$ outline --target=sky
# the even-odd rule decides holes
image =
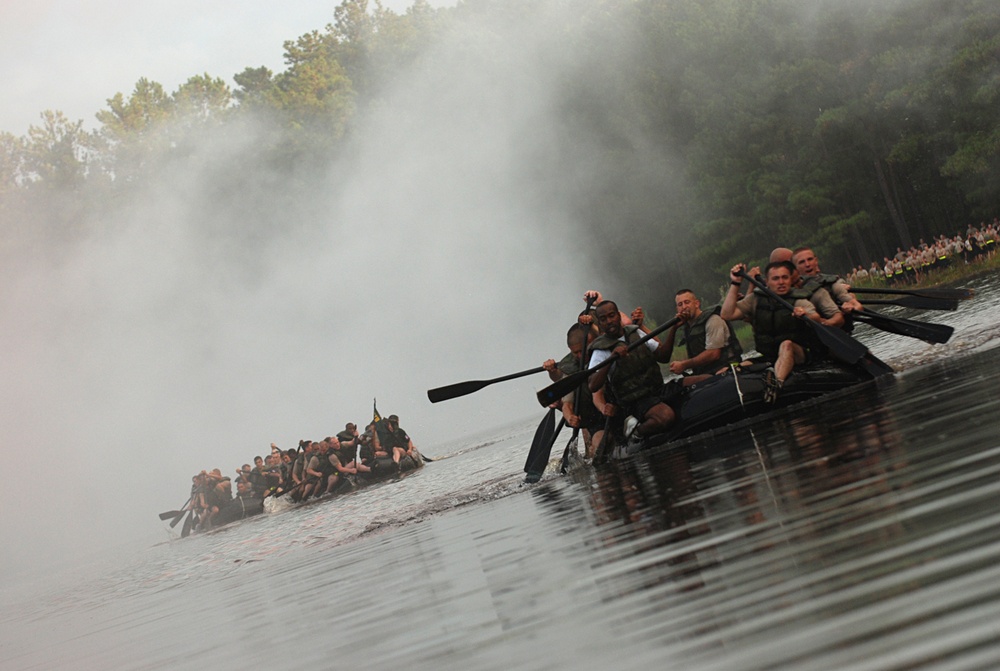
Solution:
[[[207,73],[234,87],[232,76],[248,67],[266,66],[276,73],[284,69],[282,43],[332,23],[338,1],[285,0],[278,2],[255,0],[201,2],[194,0],[152,0],[130,3],[113,0],[0,0],[0,80],[3,84],[3,95],[0,99],[0,130],[23,136],[30,125],[39,123],[39,114],[46,109],[63,111],[71,121],[83,120],[87,129],[96,128],[95,114],[106,106],[106,100],[121,91],[127,97],[141,76],[159,82],[170,93],[191,76]],[[383,6],[401,14],[413,0],[383,0]],[[433,7],[455,6],[457,0],[429,0]]]
[[[585,289],[614,290],[582,253],[570,195],[601,171],[600,155],[584,136],[566,137],[557,92],[580,60],[571,47],[553,39],[567,20],[565,2],[540,3],[532,17],[510,17],[510,25],[469,25],[465,33],[450,35],[386,89],[384,103],[356,122],[357,147],[318,169],[311,187],[287,212],[255,199],[257,183],[299,188],[298,178],[250,160],[272,131],[245,120],[205,138],[191,155],[155,166],[156,176],[101,207],[101,221],[85,223],[89,236],[35,235],[37,221],[19,221],[0,251],[0,397],[0,445],[6,458],[23,460],[30,475],[8,484],[6,500],[29,503],[16,515],[0,515],[0,536],[15,539],[0,557],[0,586],[58,563],[126,546],[134,550],[166,539],[168,531],[155,515],[183,504],[195,472],[218,467],[227,475],[275,442],[282,448],[335,433],[347,422],[367,422],[374,397],[382,414],[396,413],[418,447],[437,457],[457,438],[544,416],[533,393],[548,383],[544,374],[497,384],[465,397],[431,405],[425,390],[465,380],[487,379],[529,369],[565,354],[565,331],[582,308]],[[220,74],[280,59],[280,42],[327,23],[333,9],[310,16],[303,3],[282,6],[280,16],[264,5],[224,3],[243,23],[221,29],[223,10],[204,15],[195,3],[140,9],[88,3],[82,15],[68,3],[40,3],[18,15],[23,34],[0,22],[19,42],[73,45],[29,58],[4,40],[3,77],[11,72],[9,49],[21,55],[23,77],[30,69],[73,82],[91,73],[81,90],[128,91],[140,75],[160,80],[168,89],[195,73]],[[65,88],[41,88],[16,105],[28,109],[59,108],[74,118],[98,107]],[[83,73],[56,72],[55,62],[87,63]],[[48,464],[58,469],[52,481],[33,476]],[[635,170],[653,172],[636,157]]]

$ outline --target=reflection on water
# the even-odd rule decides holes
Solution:
[[[909,309],[886,307],[878,311],[900,317],[943,324],[954,327],[955,331],[947,345],[931,345],[918,340],[887,333],[863,324],[856,326],[855,333],[878,356],[891,363],[898,370],[904,370],[948,356],[973,351],[983,346],[992,347],[1000,334],[1000,275],[988,275],[962,285],[977,292],[972,300],[962,301],[957,311],[920,311]]]
[[[1000,667],[1000,447],[996,416],[1000,408],[1000,366],[993,350],[981,351],[981,336],[965,336],[972,354],[917,368],[774,416],[755,424],[595,471],[584,465],[524,488],[520,468],[534,429],[534,421],[475,443],[439,450],[443,458],[400,481],[366,489],[330,502],[257,519],[229,530],[160,546],[103,574],[5,609],[0,628],[0,665],[4,668],[221,668],[265,664],[286,668],[465,669],[635,668],[716,669],[979,669]]]
[[[1000,516],[996,508],[1000,489],[1000,443],[996,435],[996,365],[990,377],[982,374],[988,353],[927,375],[904,377],[886,389],[870,388],[818,404],[817,412],[781,416],[765,425],[717,436],[712,444],[694,444],[685,454],[667,453],[628,463],[598,478],[597,515],[600,524],[634,528],[642,543],[619,531],[602,534],[604,541],[630,543],[632,560],[643,568],[623,576],[615,592],[620,596],[670,583],[685,596],[675,608],[663,601],[638,628],[633,615],[624,636],[638,630],[645,641],[661,639],[675,661],[699,668],[897,668],[947,660],[960,668],[978,668],[985,659],[1000,664],[1000,568]],[[953,380],[957,383],[944,394],[939,385]]]

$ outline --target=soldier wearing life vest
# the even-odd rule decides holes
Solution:
[[[681,376],[690,370],[690,381],[698,381],[733,363],[739,363],[741,359],[742,349],[731,325],[719,316],[721,306],[714,306],[706,310],[702,310],[700,301],[691,289],[682,289],[674,296],[679,322],[668,330],[663,345],[667,351],[673,351],[677,332],[682,328],[683,338],[682,343],[686,349],[687,357],[670,362],[670,371]]]
[[[738,301],[742,278],[737,273],[745,268],[745,264],[738,264],[731,269],[730,284],[719,315],[728,322],[741,319],[749,322],[753,326],[756,350],[774,365],[765,374],[766,389],[765,401],[774,402],[785,381],[791,374],[795,366],[815,360],[823,355],[824,351],[812,332],[801,320],[805,318],[812,319],[828,326],[841,326],[843,317],[827,293],[824,300],[828,303],[822,311],[835,316],[825,319],[805,294],[792,288],[794,266],[789,262],[768,263],[765,273],[767,288],[793,305],[791,311],[758,289]],[[750,274],[755,275],[759,271],[755,267]]]
[[[416,456],[416,449],[410,437],[399,425],[399,419],[397,415],[393,414],[375,423],[373,438],[376,454],[383,450],[392,458],[395,468],[399,469],[401,459],[406,456]]]
[[[578,389],[569,392],[558,401],[556,407],[561,409],[566,424],[571,427],[580,429],[584,432],[585,457],[592,458],[595,448],[602,438],[605,419],[601,411],[604,405],[602,393],[592,395],[585,380]],[[554,380],[577,373],[586,368],[589,357],[589,345],[595,339],[589,324],[576,323],[567,331],[566,340],[569,351],[559,362],[549,359],[544,362],[543,366]]]
[[[813,251],[807,247],[800,247],[793,251],[792,261],[798,271],[801,281],[800,288],[809,293],[810,297],[817,289],[824,289],[829,293],[841,310],[848,312],[855,310],[863,310],[863,307],[854,294],[850,293],[848,285],[839,276],[824,274],[820,271],[819,262]]]
[[[595,315],[601,334],[591,345],[592,353],[589,367],[594,368],[614,354],[618,357],[615,363],[600,369],[590,377],[589,388],[594,394],[607,386],[603,411],[604,416],[622,418],[629,414],[639,421],[631,435],[635,440],[666,430],[677,418],[676,410],[661,399],[664,383],[659,364],[668,362],[671,352],[654,337],[632,351],[628,351],[628,346],[650,331],[643,325],[644,315],[641,307],[632,312],[633,325],[623,326],[619,309],[613,301],[604,301],[596,306]]]

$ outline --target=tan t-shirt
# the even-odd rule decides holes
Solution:
[[[829,292],[825,288],[818,291],[812,296],[814,304],[817,299],[817,295],[821,292],[835,300],[835,306],[842,304],[849,300],[855,300],[855,296],[848,291],[848,286],[843,280],[838,278],[830,287]],[[817,304],[818,312],[827,320],[831,315],[826,314]],[[804,276],[803,280],[810,279]],[[823,301],[822,297],[818,300]]]
[[[717,349],[721,349],[727,345],[729,337],[729,329],[724,320],[718,315],[713,315],[706,321],[705,344],[705,350]]]

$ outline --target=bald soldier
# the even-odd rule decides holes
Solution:
[[[668,351],[673,351],[677,331],[683,327],[683,343],[686,349],[687,358],[674,360],[669,367],[672,373],[682,375],[690,373],[686,382],[696,382],[732,364],[741,362],[742,350],[731,324],[720,317],[721,306],[715,306],[708,310],[702,310],[701,302],[691,289],[682,289],[675,294],[678,323],[667,331],[663,346]]]

